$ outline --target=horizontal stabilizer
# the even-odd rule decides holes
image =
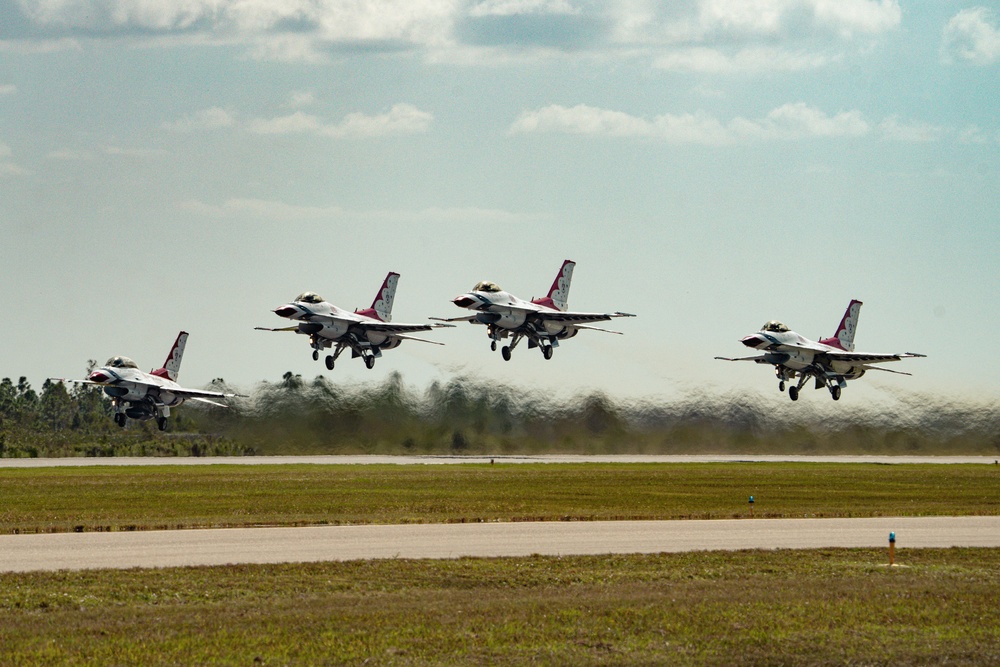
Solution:
[[[735,361],[753,361],[762,364],[767,363],[771,363],[763,356],[758,356],[746,357],[734,358],[717,356],[713,358],[718,360]]]
[[[884,368],[876,366],[870,366],[866,365],[862,367],[866,370],[872,370],[904,375],[908,376],[912,376],[911,373]]]
[[[293,326],[278,328],[259,327],[255,327],[254,330],[269,331],[275,332],[284,331],[289,331],[293,332],[298,331],[298,325]]]
[[[603,332],[620,335],[624,335],[623,332],[598,327],[590,325],[575,325],[572,327],[576,329],[587,330],[591,330]]]

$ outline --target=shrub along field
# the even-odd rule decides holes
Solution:
[[[588,464],[326,465],[303,464],[256,466],[228,465],[135,467],[109,466],[0,469],[0,533],[321,524],[567,520],[730,518],[748,516],[748,497],[755,496],[755,517],[839,517],[1000,514],[1000,467],[989,465],[894,465],[795,463],[695,463],[689,464]]]
[[[1000,663],[999,587],[1000,549],[898,550],[899,567],[887,568],[885,550],[825,550],[807,551],[757,551],[591,557],[537,557],[504,559],[414,560],[20,574],[0,574],[0,644],[5,665],[105,664],[414,665],[610,665],[633,664],[706,665],[994,665]]]
[[[616,400],[599,392],[562,398],[539,392],[460,377],[419,390],[406,386],[399,374],[390,374],[382,383],[338,385],[321,376],[309,381],[287,372],[280,382],[263,382],[249,392],[250,399],[234,399],[230,410],[188,404],[172,413],[169,432],[160,434],[150,422],[133,422],[124,430],[112,423],[110,401],[98,390],[46,381],[38,394],[25,379],[0,381],[0,456],[177,456],[273,454],[511,454],[515,453],[648,454],[710,453],[837,454],[961,454],[1000,455],[1000,402],[952,402],[935,395],[901,394],[877,405],[801,400],[795,403],[774,392],[749,395],[694,393],[680,400]],[[219,379],[210,388],[229,389]]]

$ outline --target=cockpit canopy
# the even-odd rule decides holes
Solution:
[[[473,291],[492,293],[496,293],[502,291],[500,287],[496,284],[491,281],[482,281],[477,283],[473,289]]]
[[[121,356],[114,356],[107,361],[105,365],[114,368],[138,368],[137,364],[134,361],[127,357]]]
[[[784,324],[776,320],[772,320],[767,322],[766,324],[762,326],[761,331],[768,332],[788,332],[790,329]]]
[[[299,295],[295,300],[297,302],[301,302],[305,303],[314,304],[322,303],[324,300],[322,297],[314,292],[307,291]]]

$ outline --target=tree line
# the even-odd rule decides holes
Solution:
[[[46,380],[37,393],[25,378],[0,380],[0,457],[66,456],[181,456],[279,454],[521,454],[554,453],[603,454],[763,453],[784,454],[1000,454],[1000,406],[996,401],[971,404],[920,395],[901,395],[883,405],[850,406],[823,401],[794,403],[763,395],[700,393],[676,400],[616,400],[599,391],[564,397],[462,377],[432,384],[424,390],[408,387],[397,372],[378,383],[336,384],[321,375],[310,381],[290,372],[277,381],[259,383],[246,399],[234,399],[228,410],[190,402],[171,413],[169,431],[160,433],[153,422],[130,421],[124,430],[113,423],[111,400],[98,388]],[[210,383],[213,390],[232,391],[221,378]]]

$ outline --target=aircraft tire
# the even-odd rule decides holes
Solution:
[[[167,421],[168,421],[165,417],[161,417],[157,419],[157,426],[160,431],[166,431],[167,427]]]
[[[780,392],[784,392],[785,390],[785,382],[783,381],[779,381],[779,390]]]
[[[491,351],[495,352],[497,348],[497,344],[495,340],[491,342]]]
[[[119,426],[124,428],[126,424],[126,418],[124,413],[115,413],[114,418],[115,423]]]
[[[798,388],[794,386],[788,387],[788,392],[789,398],[793,401],[798,401],[799,392]]]
[[[313,350],[312,355],[312,357],[314,361],[318,361],[319,357],[319,353],[318,350]]]
[[[839,401],[841,394],[841,387],[836,385],[831,388],[831,396],[834,401]]]
[[[511,358],[511,349],[507,346],[503,346],[501,349],[501,355],[505,361],[509,361]]]
[[[369,356],[365,358],[365,364],[368,369],[373,369],[375,364],[375,357],[373,356]]]
[[[552,358],[553,354],[553,350],[552,346],[548,345],[542,347],[542,352],[544,359],[548,360]]]
[[[332,355],[328,355],[325,359],[325,365],[328,370],[333,370],[335,365],[334,361],[334,357]]]

